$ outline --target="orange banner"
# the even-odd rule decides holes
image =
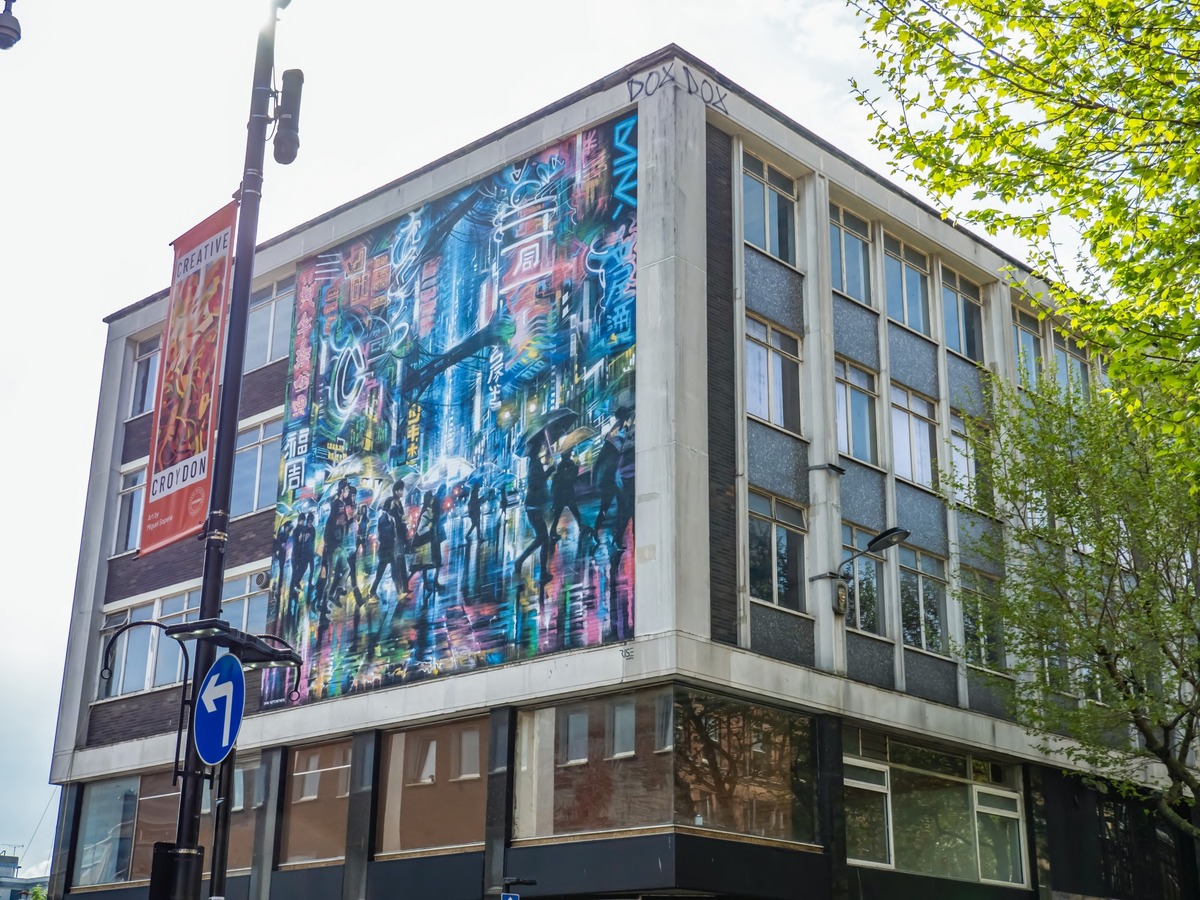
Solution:
[[[143,554],[199,532],[207,518],[225,323],[229,303],[237,207],[236,200],[173,242],[175,257],[160,368],[140,548]]]

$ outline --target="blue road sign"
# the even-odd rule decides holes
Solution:
[[[243,718],[245,698],[245,681],[240,662],[230,653],[216,660],[202,681],[197,696],[198,701],[194,713],[193,735],[198,754],[205,764],[215,766],[224,760],[234,746]]]
[[[513,893],[502,893],[500,899],[501,900],[520,900],[520,895]]]

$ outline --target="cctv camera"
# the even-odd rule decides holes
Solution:
[[[21,36],[20,24],[9,8],[7,3],[4,12],[0,14],[0,49],[9,49],[18,42]]]

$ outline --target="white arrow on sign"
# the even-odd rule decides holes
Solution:
[[[201,695],[201,699],[208,713],[216,713],[216,702],[219,698],[224,700],[224,722],[222,746],[227,746],[230,742],[230,734],[232,714],[232,703],[234,688],[232,681],[220,681],[219,678],[215,678],[204,687]]]

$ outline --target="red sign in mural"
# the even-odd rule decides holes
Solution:
[[[224,327],[229,302],[237,205],[234,201],[173,242],[175,256],[160,369],[141,538],[140,553],[146,553],[200,531],[207,516]]]

